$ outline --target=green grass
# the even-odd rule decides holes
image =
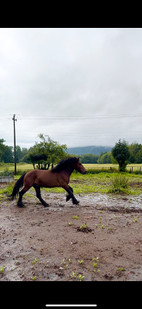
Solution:
[[[71,176],[70,181],[70,185],[73,189],[74,190],[74,194],[83,194],[100,193],[104,194],[113,193],[117,194],[118,193],[122,193],[136,195],[142,194],[142,175],[137,175],[128,173],[112,173],[102,172],[98,174],[90,174],[82,175],[78,173],[73,173]],[[46,192],[61,193],[65,193],[64,189],[60,188],[45,188]],[[121,175],[121,180],[120,178]]]
[[[31,170],[32,168],[33,170],[33,165],[31,164],[21,163],[17,163],[17,173],[18,175]],[[0,165],[0,173],[1,173],[7,170],[12,173],[14,172],[14,164],[12,163],[3,163],[1,164]]]
[[[125,173],[114,172],[116,173],[103,172],[101,172],[97,174],[91,174],[87,173],[86,175],[82,175],[78,173],[74,173],[71,175],[70,184],[74,189],[74,193],[78,194],[82,193],[86,194],[93,193],[124,193],[128,194],[137,195],[142,194],[142,174],[138,175],[127,172]],[[119,182],[116,188],[117,190],[112,190],[113,187],[115,187],[115,182]]]
[[[89,172],[93,171],[94,173],[98,171],[108,171],[112,172],[113,170],[117,172],[118,170],[118,164],[83,164],[84,166],[87,170]],[[31,164],[21,163],[17,163],[17,174],[21,174],[30,170],[33,169],[33,165]],[[10,172],[14,172],[14,164],[12,163],[0,163],[0,173],[4,171],[4,170],[8,170]],[[127,170],[128,172],[133,169],[134,172],[142,171],[142,164],[128,164],[127,166]]]
[[[71,176],[70,181],[70,185],[73,189],[75,194],[81,194],[100,193],[104,194],[111,193],[117,194],[118,193],[122,193],[136,195],[142,194],[142,174],[131,173],[127,172],[123,173],[120,173],[116,171],[110,172],[110,170],[95,172],[97,166],[97,170],[101,167],[106,168],[111,167],[111,165],[93,164],[83,164],[87,170],[87,174],[83,175],[79,173],[74,172]],[[22,164],[18,163],[17,166],[18,175],[14,177],[16,181],[24,172],[34,169],[31,164]],[[11,194],[13,187],[14,183],[11,183],[6,186],[0,188],[0,198],[4,194]],[[0,167],[0,173],[6,169],[12,172],[14,168],[13,164],[2,164]],[[64,189],[60,188],[46,188],[45,191],[51,193],[49,192],[58,193],[65,193]],[[90,168],[94,171],[93,173],[89,173]],[[139,169],[142,165],[139,164]],[[121,175],[121,180],[120,178]]]

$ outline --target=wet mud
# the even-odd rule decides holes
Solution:
[[[43,189],[42,196],[49,204],[49,208],[44,208],[39,202],[32,191],[25,195],[23,199],[25,206],[24,208],[18,208],[15,201],[11,201],[6,198],[0,200],[0,281],[142,281],[142,196],[110,195],[93,194],[85,195],[76,195],[76,198],[81,202],[77,205],[73,205],[71,201],[66,202],[66,198],[65,194],[60,194],[46,193]]]

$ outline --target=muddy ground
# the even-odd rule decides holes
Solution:
[[[0,281],[142,281],[142,196],[135,197],[123,195],[103,195],[99,194],[79,195],[75,197],[80,201],[80,205],[72,205],[71,201],[65,202],[65,194],[58,194],[48,193],[42,190],[42,195],[49,204],[49,208],[44,208],[37,199],[33,191],[26,194],[23,199],[25,206],[24,208],[18,208],[15,201],[10,201],[6,198],[0,200]]]

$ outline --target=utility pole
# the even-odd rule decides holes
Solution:
[[[14,117],[17,115],[14,114],[12,119],[13,121],[14,136],[14,167],[15,165],[14,171],[15,176],[16,174],[16,134],[15,125],[15,121],[16,121],[18,120]]]

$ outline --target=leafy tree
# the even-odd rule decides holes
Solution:
[[[47,160],[47,156],[43,154],[37,155],[39,154],[30,153],[29,155],[29,159],[33,165],[33,166],[35,170],[35,165],[37,164],[39,169],[42,169],[43,163],[43,162]],[[43,166],[46,168],[46,165]]]
[[[14,147],[5,145],[4,150],[4,152],[2,156],[2,161],[5,163],[13,163],[13,148]]]
[[[119,171],[125,171],[128,161],[130,155],[128,146],[126,141],[122,140],[124,141],[119,140],[112,149],[112,154],[114,158],[118,162],[119,166]]]
[[[98,163],[101,164],[112,163],[113,159],[112,157],[112,153],[110,152],[106,152],[108,153],[104,153],[100,155],[98,159]]]
[[[135,157],[135,163],[142,163],[142,145],[140,145],[139,151],[137,153]]]
[[[84,154],[86,155],[82,155],[81,158],[81,162],[84,163],[89,163],[96,164],[99,157],[98,155],[92,154]]]
[[[21,158],[22,158],[22,154],[21,147],[17,145],[16,148],[16,161],[18,164]]]
[[[4,160],[3,159],[3,155],[5,150],[5,145],[4,144],[5,140],[4,139],[0,139],[0,161]]]
[[[34,169],[37,163],[38,164],[38,168],[43,169],[49,169],[50,165],[52,165],[52,166],[58,162],[60,160],[67,156],[66,152],[67,148],[67,146],[65,145],[60,145],[55,141],[53,141],[48,135],[46,139],[43,134],[40,134],[39,137],[41,141],[38,143],[34,143],[36,144],[32,147],[30,149],[28,153],[28,158],[30,162],[32,162]]]
[[[21,154],[19,160],[19,162],[23,162],[28,163],[29,162],[27,158],[28,153],[28,149],[26,148],[22,148],[21,150]]]
[[[129,162],[132,163],[142,163],[142,145],[137,143],[132,143],[129,147],[130,156],[129,158]]]
[[[12,163],[13,161],[13,156],[12,147],[10,146],[4,145],[5,141],[4,139],[0,139],[0,161],[3,161],[5,163]]]

